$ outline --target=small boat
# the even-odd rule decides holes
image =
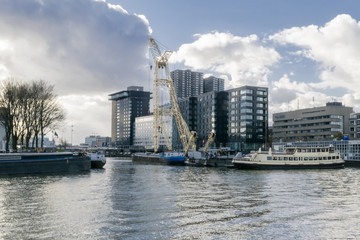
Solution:
[[[339,151],[334,151],[332,146],[327,147],[285,147],[284,152],[272,152],[271,147],[268,152],[260,150],[243,156],[240,152],[232,160],[234,167],[241,169],[315,169],[344,168],[344,160],[341,156]]]
[[[83,153],[61,152],[57,152],[55,153],[6,153],[0,154],[0,175],[24,174],[41,173],[71,173],[85,171],[90,171],[90,158]]]
[[[132,161],[134,162],[145,163],[154,164],[175,165],[185,165],[186,158],[183,153],[173,152],[164,152],[160,153],[136,153],[132,155]]]
[[[90,156],[91,164],[91,168],[103,168],[103,167],[106,163],[106,158],[103,150],[96,150],[98,151],[94,151],[89,154]]]

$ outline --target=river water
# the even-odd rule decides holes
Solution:
[[[249,171],[220,168],[202,168],[192,167],[132,164],[131,160],[108,158],[104,169],[92,170],[88,173],[64,175],[39,175],[0,177],[0,239],[190,239],[360,239],[360,168],[349,168],[333,170],[261,171]]]

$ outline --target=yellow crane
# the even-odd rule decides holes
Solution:
[[[172,145],[164,123],[164,117],[168,116],[170,117],[174,116],[176,123],[179,135],[183,146],[185,157],[190,149],[196,151],[196,147],[195,143],[197,136],[196,131],[190,131],[185,121],[182,116],[178,105],[176,93],[173,84],[173,82],[170,76],[168,65],[168,61],[173,52],[168,50],[161,53],[159,46],[153,38],[149,38],[149,47],[155,64],[154,71],[154,89],[153,102],[154,122],[153,126],[154,142],[154,151],[157,153],[159,145],[159,136],[160,132],[161,132],[166,142],[166,145],[169,150],[172,150]],[[170,107],[168,108],[161,107],[159,104],[159,93],[161,87],[168,87],[170,94]],[[163,78],[159,77],[162,76]]]

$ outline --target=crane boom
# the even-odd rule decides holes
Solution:
[[[195,142],[197,137],[196,131],[190,131],[185,121],[182,116],[178,105],[176,93],[173,84],[173,82],[170,76],[168,65],[168,61],[172,53],[172,51],[165,50],[162,54],[159,47],[154,38],[149,38],[149,46],[155,64],[154,73],[154,95],[153,99],[154,123],[154,151],[158,151],[159,139],[159,128],[166,141],[167,149],[172,150],[171,142],[168,138],[168,134],[166,133],[166,129],[163,122],[163,116],[174,116],[179,134],[184,150],[185,156],[190,149],[196,150]],[[162,110],[159,104],[159,88],[165,86],[168,88],[170,93],[170,100],[171,106],[169,111]],[[159,71],[164,71],[165,79],[161,79],[159,76]]]
[[[209,134],[208,139],[203,150],[204,153],[206,153],[208,149],[208,148],[210,145],[215,139],[215,134],[212,130]]]

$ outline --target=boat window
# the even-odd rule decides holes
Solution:
[[[299,160],[302,161],[303,159],[303,157],[299,157]]]
[[[316,157],[314,157],[314,160],[318,160],[318,158]]]
[[[288,157],[284,157],[284,160],[288,160]]]
[[[309,160],[313,160],[313,157],[309,157]]]
[[[316,152],[316,149],[312,149],[312,152]]]
[[[293,159],[293,157],[289,157],[289,160],[292,161]]]
[[[336,159],[339,159],[339,156],[336,156]]]
[[[321,150],[322,149],[317,149],[317,152],[320,152]]]
[[[304,157],[304,160],[307,161],[308,159],[308,157]]]
[[[277,157],[273,157],[273,160],[277,160]]]
[[[294,160],[297,161],[298,159],[298,157],[294,157]]]
[[[332,156],[332,159],[335,159],[335,156]]]
[[[328,156],[328,160],[332,159],[331,158],[331,156]]]
[[[319,160],[322,160],[322,157],[318,157]]]
[[[306,152],[311,152],[311,149],[306,149]]]
[[[279,160],[283,160],[283,157],[279,157]]]
[[[273,157],[269,156],[268,155],[267,160],[272,160],[272,158]]]

